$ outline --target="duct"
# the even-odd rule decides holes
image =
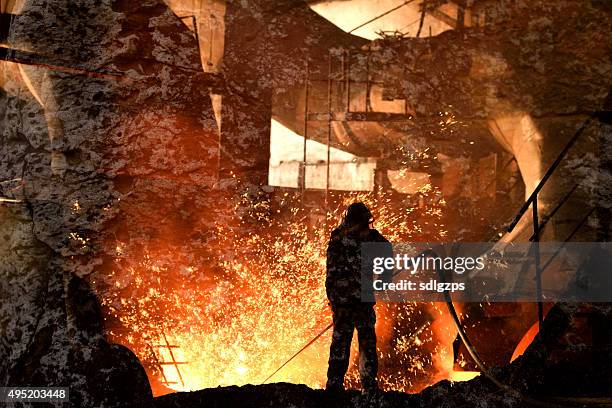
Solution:
[[[484,119],[463,121],[454,119],[452,112],[429,111],[426,115],[418,116],[402,94],[401,84],[407,82],[403,79],[404,71],[396,68],[402,64],[395,53],[395,61],[389,56],[386,48],[380,46],[376,51],[354,52],[347,58],[345,53],[342,57],[331,57],[331,86],[325,77],[311,76],[309,83],[308,120],[305,120],[306,95],[301,84],[275,94],[272,110],[273,118],[299,134],[305,134],[304,123],[308,125],[308,138],[323,143],[327,142],[327,123],[330,117],[327,99],[328,90],[331,103],[331,146],[364,157],[372,157],[385,160],[385,167],[396,170],[409,167],[414,171],[438,172],[439,165],[433,158],[437,152],[448,155],[481,158],[500,149],[489,133]],[[430,148],[430,160],[413,160],[417,153]]]
[[[223,99],[221,142],[220,178],[229,182],[237,176],[249,184],[261,186],[267,184],[268,174],[271,118],[279,118],[273,114],[273,101],[282,90],[301,87],[306,79],[299,73],[306,72],[307,63],[313,76],[322,76],[327,70],[327,51],[334,47],[356,48],[366,43],[361,39],[347,34],[312,11],[305,3],[285,2],[269,2],[261,0],[227,3],[225,29],[225,43],[222,67],[225,78],[229,79]],[[251,35],[245,35],[243,27],[250,27]],[[302,46],[295,47],[297,37]],[[292,122],[297,122],[296,117],[287,119]],[[286,126],[289,121],[279,120]],[[287,126],[293,130],[297,126]],[[309,38],[305,44],[303,38]]]
[[[507,147],[516,159],[525,185],[525,200],[529,197],[542,178],[543,174],[542,163],[543,136],[536,127],[532,119],[528,114],[519,112],[515,115],[491,119],[490,124],[491,132],[503,147]],[[524,217],[513,231],[506,234],[500,239],[499,250],[504,244],[518,240],[525,240],[530,231],[532,220],[530,213]],[[547,211],[548,204],[539,197],[538,204],[543,211]]]

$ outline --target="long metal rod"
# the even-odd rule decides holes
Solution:
[[[542,327],[544,317],[543,314],[543,304],[542,285],[539,242],[540,236],[538,209],[537,199],[532,203],[533,215],[533,229],[534,231],[533,236],[535,263],[536,294],[538,313],[538,319],[539,329],[543,328]]]
[[[22,181],[22,178],[12,178],[14,179],[3,180],[5,181],[0,181],[0,185],[14,182],[18,181]]]
[[[328,70],[328,126],[327,137],[326,144],[327,142],[326,179],[325,201],[326,213],[326,221],[329,210],[329,198],[330,172],[330,167],[331,151],[330,146],[331,142],[332,122],[332,52],[327,53],[329,57]]]
[[[519,211],[512,223],[508,226],[507,231],[511,232],[516,226],[533,201],[537,200],[537,196],[538,194],[551,176],[555,171],[568,152],[585,130],[597,116],[596,113],[592,113],[587,120],[585,120],[581,126],[570,140],[559,154],[553,163],[548,169],[543,177]]]
[[[366,92],[365,99],[366,97],[365,106],[365,110],[366,114],[369,111],[371,102],[370,99],[370,91],[371,93],[370,84],[370,64],[371,52],[368,51],[366,58]]]
[[[416,35],[415,34],[416,38],[419,38],[420,36],[427,11],[427,0],[423,0],[421,5],[422,9],[418,27]]]
[[[367,21],[354,28],[348,32],[350,34],[359,29],[393,12],[401,8],[410,3],[414,2],[416,0],[407,0],[398,6],[391,9]]]
[[[308,126],[309,108],[309,69],[309,63],[307,59],[306,64],[306,74],[305,91],[304,114],[304,122],[303,149],[302,178],[300,181],[302,191],[305,191],[306,187],[306,179],[307,157]]]
[[[311,345],[324,334],[333,327],[333,323],[331,323],[321,331],[310,341],[306,344],[299,350],[295,353],[279,367],[261,383],[264,384],[295,358]]]
[[[485,377],[501,390],[511,395],[516,398],[535,406],[548,407],[564,407],[564,405],[551,404],[541,401],[535,400],[529,397],[524,396],[521,392],[503,383],[496,378],[481,360],[479,355],[470,340],[462,325],[455,308],[449,291],[444,290],[445,303],[456,327],[459,335],[468,352]],[[442,282],[445,282],[443,274],[438,270]]]
[[[539,225],[539,231],[541,232],[552,218],[559,210],[568,200],[580,184],[575,184],[558,203],[555,207],[550,213],[543,217],[542,216],[542,221]],[[533,241],[535,235],[532,235],[529,240]]]
[[[563,243],[555,253],[550,257],[546,263],[542,268],[542,273],[547,270],[547,269],[552,262],[561,252],[561,251],[565,246],[565,244],[569,242],[574,236],[586,221],[596,209],[594,206],[590,211],[585,214],[585,215],[568,236]]]
[[[350,91],[351,81],[350,77],[351,67],[351,62],[350,58],[351,58],[350,50],[346,50],[346,79],[345,77],[346,84],[346,112],[350,112]]]
[[[213,54],[214,36],[214,28],[216,28],[216,17],[213,13],[212,15],[211,13],[209,22],[210,20],[209,26],[210,30],[210,34],[209,55],[209,60],[208,62],[212,65]],[[214,23],[215,27],[212,27]],[[215,23],[212,22],[215,21]]]

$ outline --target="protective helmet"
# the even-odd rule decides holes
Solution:
[[[373,217],[371,212],[367,206],[362,202],[355,202],[350,205],[347,209],[345,215],[345,222],[347,225],[368,224],[373,222]]]

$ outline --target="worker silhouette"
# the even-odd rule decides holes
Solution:
[[[359,347],[359,371],[364,393],[378,392],[377,377],[378,363],[376,345],[374,302],[363,302],[361,296],[362,265],[361,260],[361,244],[367,242],[389,242],[377,230],[369,227],[373,222],[372,213],[363,202],[355,202],[348,207],[341,223],[331,234],[327,252],[326,294],[332,308],[334,329],[330,351],[326,390],[338,392],[344,391],[344,378],[349,365],[350,347],[354,329],[357,328]]]

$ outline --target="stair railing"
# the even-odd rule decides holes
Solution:
[[[539,244],[541,232],[552,217],[569,199],[578,187],[578,183],[565,195],[548,215],[542,217],[542,221],[540,224],[540,216],[538,206],[538,195],[551,177],[565,158],[570,150],[588,127],[597,119],[598,113],[593,113],[585,120],[565,146],[548,169],[541,180],[518,212],[514,219],[507,228],[507,232],[512,232],[530,207],[532,208],[532,215],[533,233],[529,239],[536,244],[532,246],[534,252],[535,266],[536,294],[536,298],[538,306],[538,323],[541,328],[544,316],[543,311],[542,272]],[[585,220],[581,220],[580,226],[583,224]]]

